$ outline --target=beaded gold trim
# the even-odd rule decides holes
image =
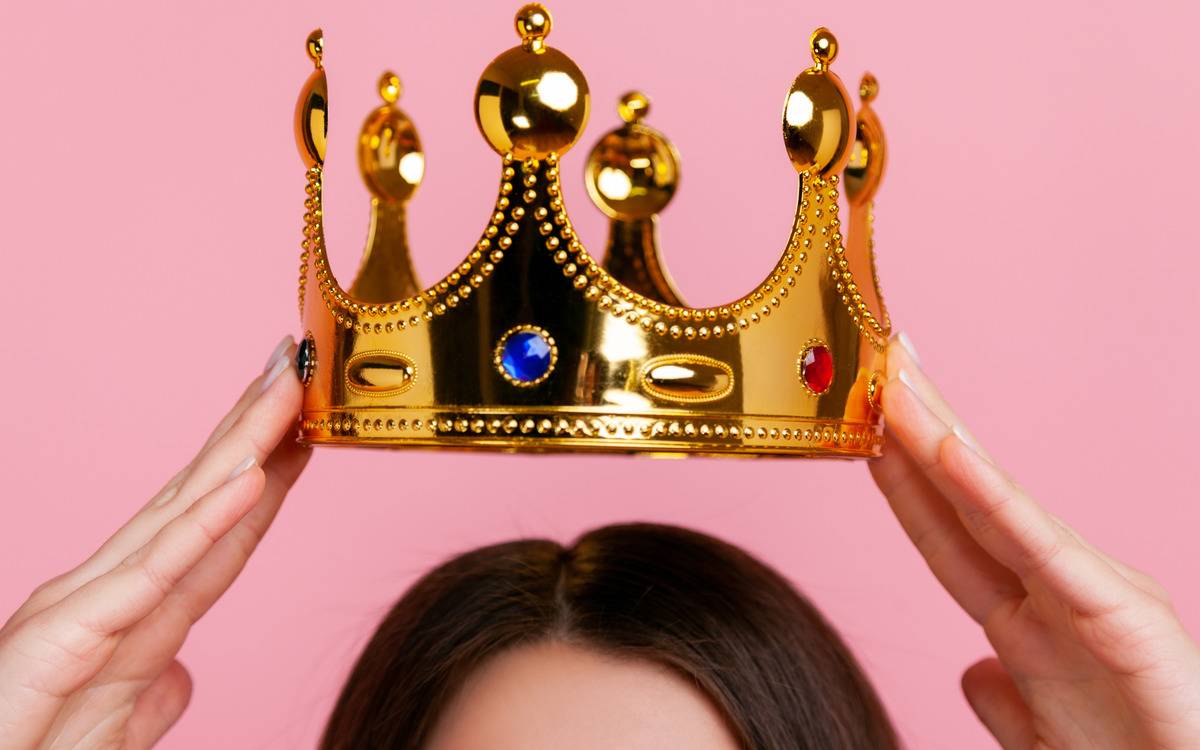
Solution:
[[[499,199],[484,235],[464,261],[441,281],[417,295],[392,303],[370,304],[357,301],[343,289],[331,273],[326,256],[321,210],[322,170],[319,166],[309,169],[301,269],[300,302],[302,309],[309,261],[314,262],[322,299],[340,327],[366,333],[388,333],[429,321],[466,301],[501,260],[525,221],[535,221],[545,246],[576,290],[602,310],[660,336],[690,340],[729,337],[771,316],[785,301],[818,244],[848,305],[856,298],[856,285],[844,256],[838,211],[838,176],[822,177],[802,172],[800,205],[786,251],[772,272],[753,292],[730,304],[703,308],[674,306],[644,297],[615,279],[586,250],[575,233],[562,198],[557,154],[551,154],[542,162],[531,158],[520,165],[521,180],[511,155],[505,156]],[[886,348],[886,335],[878,334],[879,322],[851,305],[848,309],[860,331],[878,352]],[[539,178],[543,178],[550,204],[527,212],[525,205],[538,199]],[[509,198],[518,187],[524,190],[517,201]]]
[[[314,264],[322,299],[340,327],[364,333],[391,333],[428,321],[465,301],[502,260],[526,213],[525,208],[509,198],[517,172],[511,155],[506,155],[496,208],[482,237],[464,261],[438,283],[418,294],[392,303],[371,304],[357,301],[339,283],[330,270],[326,253],[321,211],[322,169],[319,165],[308,170],[305,222],[301,259],[300,307],[302,315],[309,261]],[[523,166],[525,184],[535,179],[536,163]]]
[[[369,444],[373,438],[383,443],[441,446],[491,447],[501,443],[509,447],[576,450],[590,446],[608,449],[628,445],[631,450],[684,450],[690,452],[760,449],[770,452],[838,454],[850,456],[877,456],[883,442],[882,428],[868,423],[829,420],[750,416],[721,418],[682,414],[677,417],[602,412],[574,411],[569,415],[550,409],[484,409],[455,411],[391,408],[376,410],[354,408],[306,413],[302,423],[302,440],[314,443],[339,443]]]

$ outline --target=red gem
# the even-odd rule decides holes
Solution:
[[[807,348],[801,356],[801,375],[807,387],[815,393],[821,394],[827,391],[831,385],[833,377],[833,360],[829,349],[823,345],[814,345]]]

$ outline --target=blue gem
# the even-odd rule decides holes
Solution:
[[[508,335],[503,344],[501,355],[501,367],[514,380],[522,382],[533,382],[546,375],[552,366],[552,349],[547,337],[536,331],[520,330]]]

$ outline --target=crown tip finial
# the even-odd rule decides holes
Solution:
[[[322,68],[323,47],[324,45],[322,29],[317,28],[308,35],[306,42],[306,48],[308,56],[313,62],[316,68]]]
[[[824,27],[818,27],[812,34],[810,38],[811,53],[814,61],[819,67],[826,67],[834,61],[838,52],[838,43],[836,38],[830,30]]]
[[[400,97],[403,90],[401,82],[398,76],[393,71],[387,70],[381,74],[378,85],[379,93],[383,101],[388,104],[394,104]]]
[[[862,77],[859,88],[859,93],[861,100],[865,103],[870,103],[877,97],[879,88],[878,82],[873,74],[866,72]]]
[[[618,114],[625,123],[637,123],[649,114],[650,100],[642,91],[629,91],[621,97],[618,104]]]
[[[540,52],[544,47],[544,39],[550,33],[553,23],[552,17],[548,9],[540,3],[530,3],[520,8],[515,17],[515,26],[524,46],[531,51]]]

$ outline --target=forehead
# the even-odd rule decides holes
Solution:
[[[567,747],[576,750],[656,750],[666,747],[685,747],[696,750],[738,750],[738,745],[716,706],[695,686],[671,670],[645,660],[609,656],[577,645],[549,641],[509,650],[488,660],[471,676],[440,717],[426,750],[560,750]]]

